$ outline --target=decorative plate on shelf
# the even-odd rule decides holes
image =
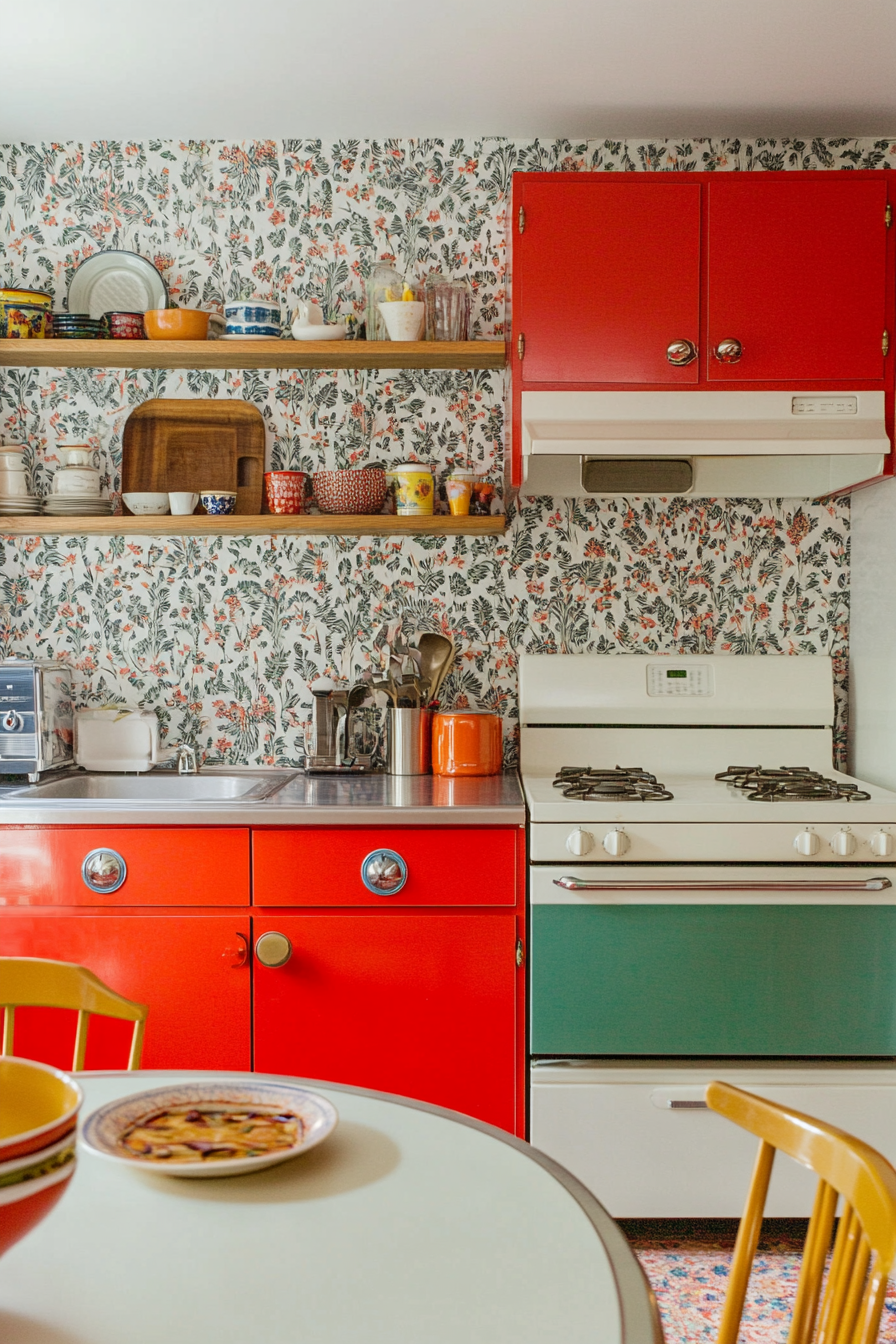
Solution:
[[[120,250],[106,250],[87,257],[77,268],[68,287],[67,306],[69,313],[86,312],[93,319],[100,319],[108,311],[143,313],[151,309],[165,308],[168,303],[168,292],[164,279],[152,262],[136,253]]]
[[[327,1098],[294,1084],[255,1082],[248,1084],[235,1080],[231,1082],[198,1082],[153,1089],[109,1103],[86,1117],[80,1140],[88,1152],[134,1168],[177,1177],[215,1177],[248,1173],[289,1160],[318,1145],[332,1133],[338,1122],[337,1110]]]

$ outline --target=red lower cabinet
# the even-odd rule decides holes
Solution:
[[[32,910],[3,912],[0,916],[0,955],[35,957],[71,961],[88,967],[118,992],[149,1007],[142,1064],[144,1068],[251,1069],[251,974],[247,953],[250,930],[247,912],[212,914],[180,910],[163,914],[82,911],[64,914]],[[50,1009],[18,1009],[15,1021],[15,1053],[67,1068],[71,1066],[76,1014]],[[86,1068],[122,1068],[126,1063],[131,1025],[92,1017],[88,1038]]]
[[[512,913],[374,913],[259,913],[254,918],[255,1069],[263,1072],[284,1073],[387,1091],[455,1109],[510,1131],[518,1130],[517,1101],[517,919]],[[259,939],[272,932],[282,935],[289,945],[271,940],[259,949]],[[258,956],[284,961],[277,967],[263,965]]]

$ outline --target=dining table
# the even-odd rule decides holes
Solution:
[[[547,1344],[663,1344],[655,1297],[621,1230],[589,1191],[550,1158],[513,1136],[469,1117],[409,1099],[341,1085],[246,1073],[162,1071],[75,1074],[85,1094],[82,1116],[112,1101],[144,1090],[188,1082],[296,1082],[328,1098],[338,1110],[338,1125],[322,1144],[282,1164],[243,1175],[186,1180],[99,1156],[80,1144],[75,1174],[60,1202],[41,1224],[0,1258],[0,1339],[6,1344]]]

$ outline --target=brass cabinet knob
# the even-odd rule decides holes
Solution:
[[[124,858],[112,849],[96,849],[88,854],[83,861],[81,871],[83,881],[91,891],[104,894],[113,892],[121,887],[127,877],[127,868]]]
[[[384,849],[371,852],[366,856],[361,865],[361,878],[364,885],[369,891],[383,895],[395,894],[403,888],[409,875],[407,865],[400,855],[391,850]]]
[[[685,339],[672,341],[667,348],[666,355],[667,361],[675,367],[685,367],[697,359],[698,353],[696,345],[692,341]]]
[[[278,968],[287,964],[292,955],[293,949],[290,939],[279,932],[271,931],[260,936],[257,940],[255,946],[255,954],[258,961],[267,968]]]
[[[713,351],[714,356],[719,362],[731,364],[739,361],[743,353],[743,349],[740,341],[734,338],[726,338],[718,342]]]

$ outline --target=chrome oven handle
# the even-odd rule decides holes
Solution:
[[[892,883],[888,877],[876,877],[861,881],[809,881],[803,880],[735,881],[653,882],[630,881],[612,882],[596,880],[583,880],[570,876],[564,876],[554,880],[554,885],[569,891],[627,891],[631,892],[648,891],[677,891],[681,892],[702,891],[778,891],[805,893],[822,891],[871,892],[886,890],[892,888]]]

